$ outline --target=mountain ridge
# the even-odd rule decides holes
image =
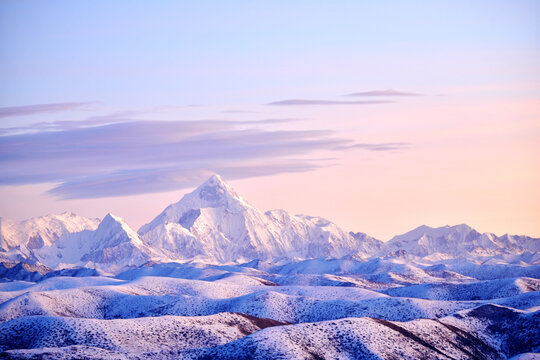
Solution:
[[[17,223],[6,219],[0,219],[0,260],[41,263],[55,269],[78,266],[86,266],[115,272],[124,267],[138,266],[148,262],[199,261],[210,263],[246,263],[253,260],[274,261],[281,259],[343,258],[349,256],[360,259],[379,257],[414,257],[430,263],[457,258],[474,258],[496,263],[507,258],[514,262],[538,262],[536,254],[540,251],[540,239],[525,236],[509,235],[497,236],[491,233],[480,233],[466,224],[438,227],[423,225],[384,242],[360,232],[345,231],[329,220],[317,216],[295,215],[279,209],[262,212],[244,199],[218,175],[213,175],[197,188],[166,208],[150,222],[144,225],[136,232],[120,217],[108,213],[98,224],[97,219],[89,219],[70,213],[34,218],[19,222],[19,230],[9,233],[6,229],[14,228]],[[30,240],[36,232],[42,239],[42,246],[33,248]]]
[[[332,222],[318,217],[292,215],[283,210],[271,210],[264,213],[250,204],[242,198],[219,175],[213,175],[204,183],[176,203],[169,205],[165,210],[149,223],[140,227],[139,234],[148,246],[163,245],[171,252],[169,256],[184,259],[205,256],[212,260],[220,262],[259,259],[265,260],[284,256],[300,258],[330,256],[338,257],[358,252],[359,242]],[[376,243],[380,241],[369,237],[369,241]]]

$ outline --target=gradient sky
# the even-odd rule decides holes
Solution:
[[[384,240],[422,224],[437,226],[466,223],[482,231],[540,236],[540,1],[220,1],[4,1],[0,2],[0,216],[18,219],[69,210],[87,216],[102,217],[109,211],[125,218],[136,229],[217,171],[248,201],[263,210],[282,208],[291,212],[323,216],[349,230],[362,231]]]

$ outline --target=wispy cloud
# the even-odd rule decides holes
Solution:
[[[133,116],[146,113],[141,111],[124,111],[111,114],[96,116],[83,120],[65,120],[59,121],[39,122],[24,126],[0,128],[0,136],[5,135],[32,133],[47,131],[52,131],[71,130],[83,128],[94,127],[100,125],[113,124],[121,122],[134,122]],[[267,119],[249,120],[202,119],[190,122],[198,122],[215,123],[233,125],[251,125],[255,124],[259,125],[287,123],[306,120],[302,118],[265,118]],[[185,124],[191,121],[184,121]]]
[[[54,131],[65,130],[96,126],[98,125],[111,124],[124,121],[133,121],[133,116],[145,113],[138,111],[124,111],[105,115],[94,116],[84,120],[65,120],[55,121],[39,122],[24,126],[4,128],[0,128],[0,135],[19,133],[37,132],[44,131]]]
[[[31,115],[42,113],[48,113],[66,111],[71,110],[75,110],[90,104],[89,102],[67,102],[63,103],[40,104],[23,106],[5,107],[0,107],[0,118]]]
[[[373,151],[397,151],[409,148],[412,144],[405,142],[390,142],[388,143],[357,143],[350,145],[346,145],[342,147],[339,147],[339,149],[361,149]]]
[[[86,127],[65,128],[51,131],[0,136],[0,184],[60,183],[50,193],[63,198],[92,198],[156,192],[189,187],[204,179],[210,172],[218,172],[230,178],[242,178],[290,172],[309,171],[329,164],[328,160],[314,159],[314,153],[318,151],[345,151],[356,148],[373,151],[395,150],[403,147],[401,143],[359,144],[325,130],[269,131],[262,126],[277,119],[268,119],[257,122],[240,122],[211,120],[189,121],[130,121]]]
[[[388,89],[384,90],[379,90],[360,92],[353,93],[346,95],[348,96],[363,97],[361,96],[370,97],[389,97],[412,96],[422,96],[422,94],[415,93],[411,92],[405,92],[399,91],[392,89]]]
[[[287,173],[294,173],[311,171],[324,166],[312,160],[292,160],[282,159],[264,163],[232,164],[208,163],[205,168],[186,164],[168,168],[156,168],[121,170],[106,174],[91,175],[80,179],[68,180],[48,192],[51,194],[65,199],[82,198],[110,197],[144,193],[161,192],[196,186],[206,179],[212,174],[217,173],[231,180]]]
[[[228,110],[223,110],[222,113],[235,114],[252,114],[261,113],[257,111],[247,110],[230,109]]]
[[[365,101],[345,101],[323,100],[319,100],[297,99],[289,99],[285,100],[267,103],[266,105],[279,106],[301,106],[324,105],[363,105],[378,104],[393,103],[394,101],[381,100]]]

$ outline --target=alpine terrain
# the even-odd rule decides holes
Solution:
[[[89,219],[70,213],[49,215],[18,222],[0,217],[0,359],[407,359],[531,359],[540,357],[540,239],[521,235],[481,233],[467,225],[435,227],[422,226],[384,242],[354,229],[345,230],[328,220],[316,216],[294,215],[282,210],[261,211],[242,198],[218,174],[213,176],[193,191],[168,207],[136,232],[120,217],[109,213],[102,219]]]

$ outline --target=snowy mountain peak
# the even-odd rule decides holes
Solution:
[[[317,217],[303,216],[294,216],[282,210],[275,210],[264,213],[243,200],[220,176],[214,175],[192,192],[186,195],[178,202],[169,206],[150,223],[140,228],[139,233],[145,245],[162,250],[172,259],[196,259],[220,262],[260,259],[264,260],[285,257],[307,258],[332,256],[339,257],[353,253],[371,253],[373,246],[379,248],[378,240],[367,237],[355,237],[344,231],[330,221]]]
[[[219,184],[224,187],[230,187],[224,180],[221,176],[217,174],[214,174],[208,178],[200,187],[202,187],[208,185],[217,185]]]
[[[229,201],[234,200],[244,202],[230,185],[227,184],[218,174],[213,175],[193,192],[193,194],[197,194],[202,203],[208,207],[216,207],[226,205]]]
[[[129,227],[123,218],[122,218],[111,213],[108,213],[99,224],[98,229],[108,228],[113,227],[119,227],[117,226],[124,227]]]
[[[422,237],[426,237],[435,238],[448,236],[452,234],[456,236],[462,236],[472,232],[478,233],[473,228],[465,224],[461,224],[452,226],[448,225],[440,227],[431,227],[426,225],[422,225],[404,234],[396,236],[390,240],[393,241],[414,241]]]
[[[195,222],[201,215],[201,209],[216,209],[210,212],[219,212],[218,208],[225,213],[243,213],[249,209],[253,210],[254,208],[241,198],[232,187],[228,184],[218,175],[212,175],[209,179],[199,186],[194,191],[183,196],[181,200],[176,203],[170,205],[159,215],[151,222],[143,226],[139,230],[139,234],[143,235],[159,226],[169,223],[179,224],[186,229],[190,229]],[[209,215],[213,217],[218,215]]]
[[[24,259],[35,260],[33,252],[45,247],[50,246],[64,234],[88,230],[92,230],[96,229],[99,223],[99,219],[91,219],[80,216],[70,212],[66,212],[56,215],[48,215],[32,218],[18,222],[3,218],[0,221],[0,251],[6,252],[4,257],[16,259]]]
[[[99,225],[96,231],[97,233],[102,234],[105,239],[108,237],[107,234],[115,234],[114,238],[118,239],[120,233],[123,239],[128,239],[132,241],[141,241],[138,239],[138,235],[121,217],[108,213],[103,219]]]
[[[96,267],[109,270],[119,269],[125,266],[140,265],[152,257],[158,256],[158,252],[145,246],[135,231],[121,218],[109,213],[103,219],[95,231],[88,230],[65,234],[51,246],[42,248],[36,255],[41,263],[53,268],[62,268],[66,266],[77,266]]]
[[[102,224],[115,223],[119,223],[123,222],[123,219],[111,213],[107,213],[105,217],[103,219],[100,224],[100,227]]]

